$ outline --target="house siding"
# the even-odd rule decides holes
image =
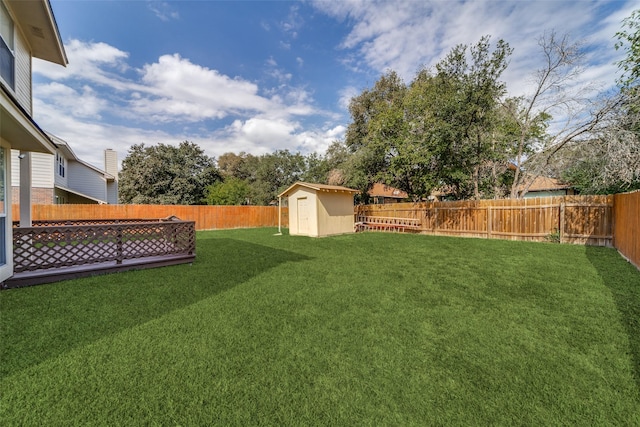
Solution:
[[[14,82],[13,93],[20,106],[24,109],[31,115],[32,113],[32,104],[31,61],[31,50],[23,34],[20,24],[12,13],[11,6],[5,2],[3,2],[10,15],[14,25],[14,37],[13,44],[15,62],[14,63]]]
[[[118,186],[117,182],[112,181],[108,181],[107,184],[107,203],[110,204],[117,204],[118,202]]]
[[[54,159],[53,155],[41,153],[32,153],[32,184],[34,187],[49,188],[54,188],[54,180],[52,172],[54,165]]]
[[[32,116],[32,94],[31,75],[32,71],[31,66],[31,57],[28,45],[20,32],[21,31],[16,31],[15,44],[15,60],[16,64],[15,77],[15,92],[16,98],[22,107]]]
[[[84,194],[103,201],[107,201],[106,180],[102,174],[78,162],[69,162],[67,168],[70,179],[68,187],[69,188]]]
[[[37,188],[54,188],[53,169],[54,158],[52,155],[43,153],[31,153],[32,159],[32,187]],[[11,150],[11,184],[14,188],[20,185],[20,160],[17,156],[21,153],[17,150]]]

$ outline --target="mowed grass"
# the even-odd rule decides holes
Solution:
[[[274,235],[273,229],[200,232],[195,264],[110,275],[0,292],[0,418],[2,425],[340,425],[640,425],[640,273],[611,249],[564,245],[376,233],[363,233],[320,239]]]

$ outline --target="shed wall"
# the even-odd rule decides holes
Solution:
[[[318,193],[318,236],[327,236],[354,232],[355,221],[354,216],[353,195],[346,193]]]

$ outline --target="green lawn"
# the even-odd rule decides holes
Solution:
[[[110,275],[0,292],[0,418],[2,425],[117,425],[446,425],[640,425],[640,273],[611,249],[564,245],[378,233],[363,233],[320,239],[274,235],[274,229],[199,232],[195,264]]]

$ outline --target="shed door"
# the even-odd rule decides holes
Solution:
[[[297,198],[297,211],[298,233],[301,234],[309,234],[309,222],[308,201],[306,197],[304,198]]]

